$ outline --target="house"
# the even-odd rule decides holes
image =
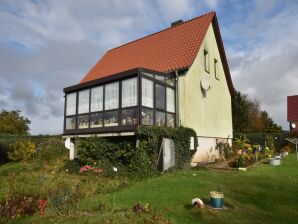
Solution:
[[[287,99],[287,119],[289,123],[290,129],[292,131],[298,131],[298,95],[294,95],[292,96],[288,96]]]
[[[170,27],[158,32],[109,50],[94,66],[77,85],[64,88],[65,98],[64,137],[74,139],[91,135],[106,136],[133,136],[137,125],[154,125],[170,127],[182,126],[192,128],[197,132],[199,145],[192,162],[199,162],[209,159],[211,150],[215,148],[219,141],[230,142],[233,136],[232,121],[231,97],[235,92],[231,78],[228,64],[215,11],[184,22],[182,20],[172,23]]]

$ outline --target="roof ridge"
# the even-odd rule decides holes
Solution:
[[[201,17],[208,16],[206,15],[212,14],[216,15],[216,12],[214,11],[212,11],[207,13],[193,18],[185,21],[174,26],[169,27],[164,29],[148,35],[134,40],[118,46],[108,50],[107,52],[110,52],[111,51],[127,45],[138,41],[152,36],[157,34],[168,30],[179,26],[192,21],[200,18]]]

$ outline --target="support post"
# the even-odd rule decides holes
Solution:
[[[75,156],[75,140],[74,139],[70,139],[71,142],[69,150],[69,160],[74,160]]]

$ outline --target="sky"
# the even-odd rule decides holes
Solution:
[[[298,95],[298,1],[272,0],[158,0],[88,0],[81,1],[68,0],[0,0],[0,110],[21,110],[22,114],[31,120],[31,134],[62,134],[63,121],[64,99],[63,88],[78,83],[107,50],[125,43],[169,27],[171,23],[180,19],[187,20],[211,11],[216,12],[233,81],[235,88],[253,99],[259,100],[262,109],[267,111],[274,121],[286,130],[288,130],[286,102],[287,95]]]

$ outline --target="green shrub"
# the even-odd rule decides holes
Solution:
[[[67,150],[65,149],[63,140],[59,137],[50,137],[48,138],[42,139],[37,145],[37,152],[35,157],[44,161],[48,161],[53,159],[61,157],[64,153],[66,155]]]
[[[64,171],[67,173],[78,173],[80,169],[84,164],[77,159],[73,160],[67,160],[64,165],[62,169]]]
[[[32,141],[24,140],[22,141],[16,142],[9,145],[8,158],[13,161],[24,161],[28,160],[32,157],[36,150],[36,144],[31,142]]]
[[[195,150],[189,150],[190,146],[190,137],[194,137],[195,141],[195,148],[198,145],[197,138],[195,131],[191,129],[182,127],[178,128],[169,128],[153,126],[140,126],[136,131],[136,137],[138,140],[138,144],[136,147],[133,142],[120,142],[119,139],[116,143],[106,139],[98,137],[93,137],[82,139],[78,145],[78,158],[81,163],[100,167],[103,171],[103,175],[113,176],[116,175],[125,175],[141,177],[151,176],[157,172],[157,164],[161,141],[163,137],[170,138],[175,142],[175,150],[176,168],[183,168],[189,164]],[[118,171],[114,173],[112,166],[117,167]]]

